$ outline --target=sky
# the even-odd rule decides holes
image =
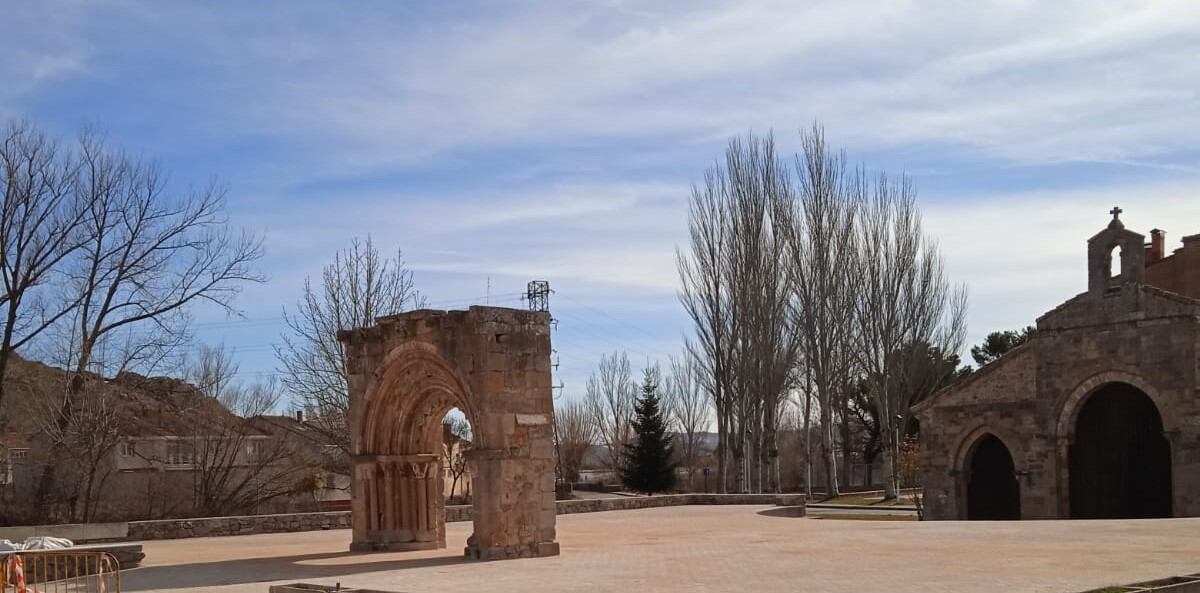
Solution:
[[[293,307],[303,284],[354,237],[371,236],[386,251],[401,248],[420,289],[434,308],[461,308],[474,303],[516,307],[529,279],[551,281],[556,373],[563,397],[578,397],[601,354],[623,348],[636,366],[678,353],[690,325],[678,301],[675,249],[686,244],[686,211],[690,190],[735,134],[772,132],[784,152],[797,150],[800,130],[820,121],[830,141],[863,167],[910,175],[919,191],[926,228],[943,249],[949,275],[970,289],[969,343],[994,330],[1018,328],[1086,288],[1086,239],[1106,225],[1115,204],[1129,229],[1166,229],[1169,249],[1200,227],[1200,5],[1194,2],[916,2],[695,2],[550,1],[542,2],[176,2],[0,0],[0,118],[28,118],[64,138],[88,124],[105,130],[110,143],[160,162],[180,190],[216,179],[228,186],[230,223],[264,235],[266,284],[247,287],[237,302],[240,317],[202,310],[196,318],[197,340],[234,349],[246,381],[271,376],[283,309]]]

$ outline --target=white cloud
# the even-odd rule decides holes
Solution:
[[[119,13],[91,13],[91,20],[115,24],[99,33],[86,28],[89,19],[58,17],[52,21],[54,34],[5,78],[18,84],[85,71],[81,52],[91,43],[138,44],[193,72],[170,83],[177,108],[196,115],[195,132],[225,137],[251,135],[287,139],[293,150],[294,177],[337,176],[444,158],[447,152],[608,140],[623,142],[668,138],[674,143],[706,142],[751,128],[791,130],[818,118],[855,150],[934,144],[1026,164],[1073,160],[1148,161],[1191,148],[1190,139],[1200,134],[1200,59],[1200,5],[1188,1],[1126,2],[879,2],[863,1],[799,3],[779,1],[657,3],[650,9],[609,2],[527,3],[506,10],[434,16],[399,5],[345,11],[301,3],[272,17],[204,5],[118,4]],[[177,30],[204,32],[180,39]]]
[[[656,13],[633,13],[595,4],[543,4],[508,16],[434,27],[397,36],[386,21],[356,24],[355,37],[319,55],[289,61],[274,49],[244,56],[259,75],[280,79],[265,96],[255,95],[254,125],[294,130],[345,146],[343,167],[359,167],[411,161],[449,150],[588,138],[719,137],[751,128],[793,128],[818,117],[860,149],[941,142],[1020,162],[1151,157],[1186,148],[1200,130],[1200,113],[1194,109],[1200,87],[1199,6],[1186,2],[1069,3],[831,2],[800,6],[790,2],[746,2],[715,5],[675,4]]]
[[[1167,230],[1168,250],[1178,247],[1179,237],[1200,232],[1200,179],[1182,183],[1151,183],[1100,187],[1088,186],[1065,190],[995,194],[955,204],[927,204],[924,208],[927,231],[937,238],[947,261],[947,269],[952,278],[969,286],[971,300],[968,323],[973,343],[991,331],[1017,328],[1032,324],[1037,316],[1087,289],[1086,240],[1107,226],[1110,217],[1107,213],[1115,204],[1125,209],[1122,218],[1126,227],[1148,236],[1153,227]]]
[[[136,94],[136,111],[126,95],[104,96],[127,117],[200,155],[231,148],[229,159],[252,163],[251,182],[266,185],[260,213],[238,212],[238,221],[267,230],[273,283],[253,305],[275,308],[352,236],[373,234],[384,247],[403,247],[415,269],[435,279],[446,298],[480,293],[486,277],[498,276],[510,287],[536,276],[637,309],[674,305],[674,245],[685,240],[687,187],[731,134],[774,127],[781,137],[817,118],[855,155],[869,150],[901,157],[910,149],[934,154],[932,168],[971,159],[995,167],[1082,161],[1150,167],[1146,177],[1114,186],[1060,178],[1056,190],[1007,194],[981,184],[962,203],[926,202],[927,223],[946,253],[951,274],[972,287],[972,332],[1017,327],[1084,288],[1084,240],[1107,221],[1104,211],[1120,203],[1130,228],[1171,227],[1177,238],[1200,218],[1195,140],[1200,134],[1200,5],[1192,2],[875,2],[783,2],[528,3],[501,12],[486,6],[441,21],[405,4],[346,7],[287,3],[287,10],[223,10],[208,4],[146,3],[82,12],[68,5],[25,11],[20,28],[37,34],[0,38],[0,113],[36,103],[37,92],[75,76],[111,77],[111,86]],[[320,202],[287,201],[288,187],[334,187]],[[366,173],[396,177],[359,192],[352,183]],[[471,162],[501,153],[516,155],[508,166]],[[163,77],[146,86],[130,77],[147,72]],[[541,152],[562,153],[557,160],[518,159]],[[403,176],[438,177],[432,189]],[[266,141],[267,149],[241,147],[245,139]],[[450,161],[465,165],[448,173],[434,170]]]

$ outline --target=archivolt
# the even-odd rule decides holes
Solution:
[[[442,359],[432,349],[422,348],[423,344],[409,342],[390,353],[381,373],[375,378],[374,387],[368,394],[365,413],[361,421],[360,442],[364,444],[365,454],[397,455],[424,453],[433,453],[440,438],[442,419],[451,408],[458,407],[471,420],[475,419],[465,385]]]

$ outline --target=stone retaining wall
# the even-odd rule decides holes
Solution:
[[[343,529],[350,527],[350,511],[330,512],[161,520],[129,522],[128,527],[128,540],[145,540],[237,535]],[[677,494],[646,497],[622,497],[560,501],[556,502],[557,514],[567,514],[639,509],[687,505],[772,505],[796,507],[804,507],[804,496],[800,494]],[[471,506],[446,506],[446,522],[471,521]]]
[[[223,517],[137,521],[128,523],[128,540],[146,540],[238,535],[342,529],[350,528],[350,511],[345,511]]]

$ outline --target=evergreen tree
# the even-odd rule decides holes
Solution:
[[[645,369],[641,393],[635,405],[636,416],[633,422],[635,441],[625,446],[625,462],[621,470],[621,478],[626,487],[634,491],[649,494],[668,491],[674,487],[676,479],[676,464],[658,394],[659,375],[657,367]]]
[[[1035,327],[1029,326],[1020,331],[998,331],[988,334],[983,343],[971,348],[971,354],[975,361],[981,366],[985,365],[999,358],[1004,354],[1031,339],[1036,331]]]

